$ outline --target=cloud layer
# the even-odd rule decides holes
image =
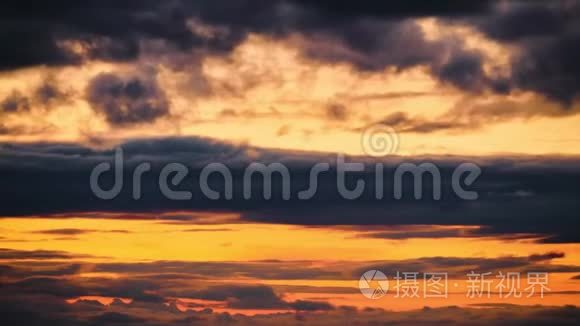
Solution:
[[[6,200],[0,211],[3,216],[24,216],[54,214],[107,213],[167,213],[178,211],[225,211],[239,213],[244,221],[306,225],[470,225],[483,227],[469,232],[465,236],[539,235],[546,242],[578,242],[577,221],[578,215],[577,186],[580,175],[575,158],[544,157],[540,159],[533,157],[493,158],[446,157],[392,157],[385,160],[372,160],[362,157],[347,158],[347,162],[366,163],[366,172],[348,172],[345,185],[353,190],[357,179],[364,181],[366,186],[357,200],[345,199],[337,189],[337,157],[326,154],[261,149],[249,146],[231,144],[203,138],[163,138],[130,141],[120,145],[124,150],[123,186],[118,196],[111,200],[99,199],[91,190],[89,178],[94,167],[103,162],[113,162],[114,149],[97,149],[81,145],[49,143],[25,144],[5,144],[1,146],[0,174],[5,183],[0,192]],[[419,164],[432,161],[440,170],[442,183],[442,199],[436,201],[432,196],[434,184],[426,178],[422,188],[423,199],[415,200],[413,178],[404,180],[401,199],[393,198],[394,171],[402,163]],[[264,183],[257,175],[252,179],[250,199],[243,195],[245,170],[252,162],[271,163],[283,163],[288,169],[290,177],[289,200],[284,199],[284,188],[280,178],[273,177],[272,198],[268,199],[263,195]],[[478,163],[483,173],[469,189],[478,193],[479,197],[476,201],[463,200],[452,190],[451,175],[456,167],[465,162]],[[162,169],[169,163],[179,163],[188,168],[188,176],[172,189],[190,191],[194,196],[188,200],[172,200],[163,195],[158,182]],[[211,188],[221,194],[217,200],[204,196],[199,184],[202,168],[211,163],[225,164],[232,173],[233,188],[231,200],[225,197],[224,180],[217,173],[207,180]],[[332,168],[327,172],[318,174],[317,190],[311,199],[299,200],[298,193],[312,186],[310,171],[315,163],[328,162]],[[141,200],[133,199],[133,172],[140,163],[151,163],[151,171],[142,175]],[[380,200],[376,198],[376,175],[373,171],[377,162],[384,165],[384,197]],[[114,175],[110,170],[99,181],[102,188],[107,189],[113,185]]]
[[[226,55],[252,33],[278,39],[299,35],[303,38],[302,51],[305,56],[328,63],[337,62],[349,63],[362,70],[405,69],[423,65],[440,81],[468,91],[490,91],[504,93],[514,90],[533,91],[565,104],[571,103],[577,95],[580,76],[575,59],[578,55],[577,19],[580,8],[576,1],[546,3],[518,1],[509,2],[483,1],[473,4],[464,4],[458,1],[444,1],[434,5],[412,1],[408,4],[355,4],[351,2],[322,2],[315,4],[303,1],[284,0],[251,2],[203,1],[192,3],[178,0],[166,2],[143,1],[120,4],[115,1],[86,1],[80,4],[73,1],[59,0],[47,5],[23,3],[1,7],[8,26],[0,36],[3,43],[10,45],[0,58],[0,69],[8,70],[39,65],[75,65],[91,59],[122,62],[134,60],[148,52],[152,44],[162,44],[160,53],[195,52],[202,55]],[[428,38],[413,19],[435,17],[446,23],[468,26],[501,44],[516,48],[516,55],[510,63],[512,73],[507,76],[491,74],[484,69],[485,53],[468,48],[461,39],[435,40]]]

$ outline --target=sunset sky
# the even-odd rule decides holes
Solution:
[[[163,0],[54,0],[39,3],[25,0],[0,3],[0,232],[0,303],[7,325],[124,325],[211,324],[262,325],[399,323],[412,325],[442,322],[461,324],[525,323],[574,324],[580,319],[580,202],[580,2],[575,0],[549,1],[440,1]],[[435,165],[441,175],[442,197],[432,198],[438,184],[424,175],[421,199],[414,198],[413,178],[402,179],[402,199],[396,199],[396,168],[407,163]],[[284,180],[274,173],[271,199],[262,196],[265,187],[259,176],[252,180],[250,197],[244,196],[246,168],[253,163],[284,165],[290,175],[289,198],[284,198]],[[374,269],[386,274],[390,288],[382,298],[366,298],[359,288],[362,274]],[[111,168],[97,179],[100,189],[110,189],[119,179],[123,183],[115,197],[106,199],[95,193],[92,178],[96,166],[113,165],[119,152],[123,154],[120,179]],[[349,172],[345,185],[350,190],[361,180],[366,186],[358,198],[346,199],[338,186],[340,161],[364,164],[364,171]],[[223,178],[214,173],[206,179],[219,198],[209,198],[200,184],[205,166],[218,163],[230,170],[233,186],[230,199]],[[481,171],[474,182],[458,179],[463,188],[478,194],[476,199],[464,199],[455,190],[454,170],[467,163]],[[447,297],[426,298],[424,273],[446,273]],[[162,183],[165,167],[179,164],[188,170],[180,182],[169,172],[169,191],[190,191],[191,199],[168,199]],[[521,274],[520,297],[501,297],[498,274]],[[418,298],[399,297],[397,274],[417,273]],[[486,273],[492,282],[490,295],[471,297],[469,273]],[[312,166],[327,162],[330,168],[317,179],[317,193],[303,200],[299,194],[312,185]],[[549,276],[545,295],[526,293],[534,272]],[[384,197],[377,196],[377,166],[383,167]],[[135,174],[143,162],[150,166],[142,173],[136,199]]]

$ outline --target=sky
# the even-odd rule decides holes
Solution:
[[[580,317],[580,220],[580,137],[577,132],[580,119],[580,1],[455,0],[382,2],[360,1],[253,0],[23,1],[0,3],[0,213],[0,296],[3,318],[13,324],[112,325],[234,324],[239,325],[313,325],[395,323],[415,325],[436,323],[475,324],[575,324]],[[444,275],[444,293],[433,291],[432,274]],[[269,179],[260,172],[267,167],[277,167]],[[415,169],[401,174],[401,166]],[[328,167],[313,174],[322,163]]]

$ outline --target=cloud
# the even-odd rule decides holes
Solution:
[[[161,261],[149,263],[110,263],[98,264],[93,267],[95,272],[130,274],[137,273],[159,274],[162,279],[204,279],[209,277],[228,278],[235,276],[257,279],[265,279],[269,280],[278,279],[290,280],[309,279],[341,279],[343,274],[342,271],[327,269],[321,267],[311,266],[311,262],[256,261],[248,262],[192,262],[170,261]],[[173,295],[177,295],[181,292],[174,292]]]
[[[290,304],[291,305],[289,306],[298,311],[324,311],[333,310],[334,308],[333,306],[325,302],[318,301],[298,300],[294,302]]]
[[[117,325],[136,324],[141,325],[146,324],[147,320],[140,317],[122,313],[116,312],[106,312],[94,317],[89,321],[98,325]]]
[[[558,325],[573,325],[580,316],[580,310],[574,306],[551,307],[538,305],[528,306],[511,305],[509,304],[466,307],[453,306],[406,311],[385,311],[381,309],[337,309],[314,312],[303,311],[298,314],[288,313],[263,314],[251,316],[239,314],[217,313],[208,309],[197,311],[179,311],[172,305],[168,306],[161,304],[122,304],[105,307],[80,301],[74,304],[67,304],[50,296],[36,297],[24,296],[0,297],[0,302],[3,307],[3,319],[13,324],[88,325],[104,325],[134,323],[141,325],[181,325],[195,323],[201,323],[205,325],[222,325],[226,323],[234,323],[238,325],[296,325],[297,320],[313,325],[344,325],[345,320],[355,324],[378,323],[408,325],[456,324],[467,325],[487,325],[492,324],[515,325],[527,324]]]
[[[76,255],[72,255],[66,252],[58,251],[38,250],[34,251],[30,251],[10,249],[0,248],[0,259],[33,259],[37,260],[52,259],[66,259],[84,257],[88,256]]]
[[[69,263],[50,261],[24,261],[12,256],[0,266],[3,275],[3,284],[0,295],[5,320],[22,320],[24,311],[28,318],[50,319],[71,318],[78,322],[100,320],[103,313],[116,313],[102,318],[106,320],[131,320],[130,315],[154,324],[170,324],[186,320],[209,321],[225,317],[204,308],[215,307],[240,311],[264,310],[266,314],[261,316],[226,315],[241,323],[256,324],[262,322],[270,324],[278,318],[292,322],[295,316],[309,320],[319,317],[322,324],[344,323],[345,314],[352,320],[408,320],[414,324],[419,320],[451,319],[464,320],[464,311],[471,311],[469,307],[427,308],[418,311],[385,313],[381,310],[358,310],[354,308],[337,308],[328,302],[304,299],[288,300],[286,293],[323,293],[330,298],[334,295],[357,293],[356,284],[351,288],[337,287],[269,285],[256,284],[253,280],[288,280],[288,275],[302,271],[300,279],[357,280],[363,270],[378,268],[390,275],[396,271],[413,271],[422,272],[445,271],[452,277],[464,278],[471,271],[529,271],[557,273],[578,273],[579,266],[553,264],[549,260],[561,258],[560,252],[525,256],[487,258],[477,257],[427,257],[401,260],[344,262],[295,261],[231,262],[196,262],[174,261],[110,263],[98,262],[82,265],[82,258],[68,259]],[[529,320],[555,320],[577,317],[576,307],[567,307],[513,306],[504,304],[476,307],[474,311],[503,312],[514,310],[517,314],[511,315],[516,321],[529,316]],[[65,300],[91,297],[116,298],[112,304],[106,307],[95,301],[80,300],[73,304],[64,304]],[[80,276],[81,272],[116,273],[116,278]],[[32,257],[34,252],[21,251],[21,257]],[[225,282],[242,278],[250,283]],[[121,302],[118,298],[132,299],[130,303]],[[523,314],[521,309],[534,309]],[[184,307],[195,310],[183,311]]]
[[[479,28],[494,39],[511,42],[533,37],[550,36],[566,31],[566,27],[569,23],[568,18],[575,13],[567,13],[562,9],[566,8],[560,4],[532,3],[526,3],[520,1],[504,6],[503,10],[496,11],[491,17],[487,17],[479,22]]]
[[[93,78],[90,82],[86,92],[86,96],[87,100],[95,112],[103,115],[108,123],[114,126],[124,126],[133,124],[153,122],[159,118],[168,115],[170,110],[170,102],[166,97],[165,93],[158,84],[156,77],[155,72],[145,72],[140,74],[130,75],[119,75],[111,73],[102,73]]]
[[[398,271],[414,271],[420,273],[439,271],[447,272],[452,277],[463,279],[471,271],[487,271],[496,273],[500,271],[566,273],[576,273],[580,271],[580,265],[559,264],[552,261],[564,257],[563,253],[551,252],[526,256],[476,257],[424,257],[396,260],[344,262],[296,261],[257,261],[235,262],[220,261],[212,262],[169,261],[135,262],[97,262],[85,263],[83,256],[66,255],[66,262],[34,258],[35,252],[22,251],[2,258],[6,261],[1,266],[6,272],[5,281],[15,289],[20,287],[34,291],[34,285],[41,283],[55,289],[62,280],[81,295],[132,298],[139,301],[155,302],[172,297],[224,301],[236,299],[230,303],[240,308],[242,303],[235,301],[246,299],[258,308],[258,302],[267,302],[261,307],[282,305],[283,297],[278,293],[293,290],[303,293],[319,293],[324,290],[330,293],[352,293],[352,288],[280,285],[273,288],[262,285],[234,283],[235,279],[254,280],[349,280],[358,279],[363,272],[372,269],[378,269],[391,276]],[[117,278],[69,278],[81,272],[119,275]],[[232,283],[225,281],[217,286],[213,280],[232,280]],[[38,287],[38,292],[42,293],[42,287]],[[62,279],[52,278],[60,275]]]
[[[577,26],[577,20],[580,13],[580,6],[577,1],[563,2],[533,2],[516,1],[499,5],[492,15],[469,22],[490,38],[517,47],[517,54],[513,59],[511,63],[512,76],[510,82],[514,88],[533,91],[545,95],[549,98],[570,105],[579,94],[580,76],[579,64],[573,59],[580,55],[580,37]]]
[[[91,232],[89,230],[75,229],[71,229],[73,228],[69,229],[57,229],[47,230],[35,231],[34,233],[44,234],[57,235],[79,235],[89,233]]]
[[[58,82],[50,76],[43,79],[40,84],[36,86],[29,94],[16,89],[12,90],[10,94],[0,101],[0,115],[9,114],[26,114],[36,109],[52,109],[59,104],[64,103],[69,100],[72,94],[64,91],[59,87]],[[34,128],[17,126],[5,127],[10,132],[0,132],[5,134],[20,133],[31,133]]]
[[[514,78],[516,82],[521,88],[534,91],[555,100],[560,101],[569,106],[578,98],[580,86],[580,69],[575,59],[580,53],[580,33],[574,32],[574,34],[565,34],[561,37],[548,41],[546,45],[543,41],[531,42],[525,46],[520,57],[516,60],[521,63],[514,67]]]
[[[230,279],[241,275],[238,271],[220,272],[219,267],[227,267],[228,262],[205,263],[171,262],[175,273],[181,268],[186,274],[179,278],[166,277],[167,266],[164,262],[141,264],[126,263],[128,267],[121,278],[76,278],[58,263],[40,266],[34,263],[28,263],[2,266],[6,270],[2,295],[13,293],[33,295],[49,295],[65,299],[87,296],[130,298],[134,304],[152,304],[168,302],[175,298],[190,299],[197,299],[223,302],[230,309],[292,309],[305,311],[330,310],[331,306],[321,302],[301,301],[287,302],[270,287],[265,285],[225,284],[208,286],[200,290],[201,283],[191,283],[192,276],[198,274],[195,265],[210,264],[218,274],[222,273],[223,277]],[[91,264],[92,269],[76,264],[74,271],[86,270],[111,272],[117,269],[107,264]],[[285,263],[269,264],[269,267],[275,269],[272,273],[284,278]],[[247,269],[245,265],[252,266],[253,262],[243,263],[237,263],[241,270]],[[208,280],[219,275],[213,275],[207,271]],[[263,265],[263,273],[267,273],[267,265]]]
[[[42,143],[30,144],[5,144],[1,146],[0,175],[5,182],[0,192],[7,203],[0,208],[0,215],[9,216],[90,214],[95,217],[128,213],[156,218],[160,214],[183,212],[186,220],[191,220],[191,213],[216,212],[234,213],[245,221],[310,225],[452,225],[483,226],[472,233],[481,236],[537,235],[544,242],[578,242],[580,237],[577,231],[578,193],[576,185],[580,174],[576,158],[554,157],[497,157],[481,158],[459,157],[391,157],[387,159],[375,160],[365,157],[349,158],[367,164],[366,172],[350,173],[348,178],[359,178],[365,182],[366,187],[358,200],[345,200],[336,189],[336,157],[326,154],[264,149],[201,138],[136,139],[120,145],[124,150],[124,187],[115,199],[105,201],[97,198],[91,191],[88,179],[93,168],[99,163],[112,161],[114,151],[109,148],[96,149],[76,144]],[[181,182],[180,188],[200,195],[199,173],[206,164],[220,162],[231,168],[234,183],[233,199],[210,200],[202,195],[186,201],[169,200],[160,191],[158,181],[160,171],[166,164],[179,162],[189,167],[188,182]],[[393,170],[402,162],[419,164],[427,160],[437,165],[442,175],[442,200],[430,200],[433,185],[427,181],[423,186],[424,198],[418,201],[413,198],[413,183],[403,182],[403,196],[399,201],[392,198]],[[274,177],[273,198],[269,200],[263,198],[263,182],[253,182],[252,198],[246,200],[242,195],[243,171],[253,161],[285,163],[291,173],[290,200],[283,200],[281,181]],[[482,174],[469,190],[478,191],[479,197],[476,201],[461,200],[451,191],[450,178],[454,168],[464,162],[475,162],[482,168]],[[329,162],[333,167],[330,171],[319,175],[317,192],[311,200],[298,200],[297,193],[308,188],[310,167],[319,162]],[[153,168],[142,177],[143,200],[132,200],[132,170],[142,162],[150,162]],[[373,165],[380,162],[385,165],[385,198],[377,200],[374,191],[375,177]],[[223,194],[224,184],[221,178],[209,178],[211,187]],[[113,173],[105,173],[100,181],[104,187],[113,183]],[[527,196],[513,196],[523,192]],[[31,188],[37,195],[31,197]]]
[[[334,120],[344,121],[348,117],[348,113],[347,109],[344,105],[337,103],[333,103],[326,106],[326,115],[329,119]]]
[[[283,308],[287,307],[287,303],[282,300],[279,296],[274,293],[273,289],[267,286],[259,285],[243,286],[227,285],[225,286],[214,286],[196,293],[191,293],[189,297],[204,299],[204,300],[227,301],[228,307],[240,309],[268,309]]]
[[[491,101],[487,98],[483,99],[478,97],[466,96],[455,104],[450,110],[432,118],[427,118],[420,116],[411,116],[405,112],[397,111],[389,114],[378,121],[374,121],[371,125],[380,124],[394,128],[398,133],[416,133],[420,134],[438,132],[460,132],[483,129],[493,124],[502,123],[518,120],[525,121],[540,117],[562,117],[580,114],[580,105],[572,105],[564,111],[558,104],[538,98],[521,101],[500,98]],[[350,128],[359,133],[367,127]]]
[[[440,228],[432,226],[395,226],[391,227],[369,226],[355,226],[346,228],[360,231],[358,237],[396,240],[400,240],[420,238],[442,238],[473,237],[477,237],[480,235],[474,234],[473,228],[460,228],[456,227],[450,228]]]
[[[0,56],[0,70],[7,70],[36,65],[46,65],[51,66],[80,64],[85,60],[96,59],[118,61],[134,60],[139,54],[139,41],[141,37],[161,38],[179,44],[181,39],[187,39],[190,35],[184,20],[177,11],[173,11],[170,6],[158,4],[154,1],[135,2],[125,5],[120,5],[114,1],[88,1],[80,5],[67,0],[56,0],[49,6],[43,4],[24,2],[17,5],[2,5],[2,19],[7,21],[6,29],[0,35],[0,39],[3,44],[10,44],[10,50],[3,52]],[[151,8],[153,15],[144,16]],[[80,47],[84,50],[79,52],[74,49]],[[9,29],[19,33],[8,33]]]
[[[10,293],[17,294],[27,294],[32,295],[36,294],[43,295],[48,295],[58,297],[62,299],[90,295],[90,291],[72,281],[60,279],[55,277],[31,277],[11,283],[6,283],[3,287],[2,294],[6,295]]]
[[[576,22],[580,12],[580,7],[576,1],[551,3],[514,1],[510,2],[484,2],[480,5],[458,6],[457,10],[445,12],[446,4],[439,7],[439,12],[425,3],[420,3],[414,11],[408,7],[395,5],[375,5],[344,3],[333,8],[328,5],[310,5],[318,10],[320,22],[297,27],[303,32],[308,30],[322,39],[306,43],[305,52],[311,57],[327,62],[346,62],[364,70],[382,70],[391,66],[399,70],[421,65],[426,66],[437,79],[460,89],[473,92],[489,91],[503,95],[513,90],[533,91],[567,106],[571,104],[578,95],[580,72],[575,59],[579,53],[579,35]],[[464,25],[475,29],[503,46],[514,48],[515,54],[510,64],[511,75],[506,76],[495,76],[484,71],[484,53],[467,49],[461,40],[448,39],[439,41],[427,39],[414,23],[403,18],[437,16],[441,22]]]
[[[291,128],[287,125],[283,125],[285,126],[280,127],[277,132],[276,134],[279,138],[280,137],[287,135],[290,132]]]
[[[317,3],[295,0],[286,0],[231,3],[225,0],[192,2],[178,0],[169,2],[140,1],[121,6],[112,0],[75,3],[66,0],[52,1],[51,6],[28,3],[0,8],[7,25],[5,32],[0,33],[0,42],[9,45],[0,57],[0,70],[9,70],[40,65],[76,65],[88,60],[135,61],[146,54],[166,59],[181,53],[193,53],[196,57],[228,55],[252,33],[279,40],[287,40],[290,36],[300,35],[303,43],[296,43],[305,56],[326,63],[346,63],[364,71],[383,71],[389,68],[399,71],[415,67],[427,67],[429,72],[441,82],[471,92],[489,91],[504,94],[512,90],[527,90],[536,92],[561,103],[570,104],[577,94],[580,73],[574,60],[578,55],[578,35],[575,23],[580,8],[575,1],[552,3],[479,1],[473,4],[465,4],[461,1],[445,1],[432,5],[424,1],[412,1],[407,4],[362,4],[324,1]],[[485,55],[480,51],[468,48],[461,39],[435,40],[427,37],[417,24],[416,18],[435,17],[441,23],[467,25],[503,45],[515,48],[518,54],[511,63],[511,76],[498,77],[483,70]]]
[[[465,129],[478,128],[479,126],[475,124],[468,124],[447,119],[447,120],[436,119],[432,120],[428,120],[424,118],[416,117],[410,117],[407,113],[401,112],[393,112],[385,117],[381,120],[373,123],[373,124],[380,124],[394,128],[401,133],[430,133],[440,131],[448,131]],[[355,130],[361,130],[364,128],[358,128]]]
[[[26,112],[30,111],[30,103],[29,99],[19,92],[15,90],[7,97],[0,103],[0,108],[3,113],[19,113]]]
[[[430,17],[437,16],[448,17],[468,15],[479,15],[487,12],[491,10],[494,1],[485,0],[476,2],[467,2],[455,0],[445,0],[435,4],[419,0],[413,0],[402,3],[357,3],[349,1],[340,1],[324,0],[313,2],[302,0],[293,0],[293,2],[300,3],[321,12],[328,12],[334,14],[337,20],[355,17],[399,18],[416,17]]]
[[[52,76],[44,79],[40,85],[35,89],[33,96],[36,102],[46,106],[62,103],[68,101],[71,95],[71,92],[68,92],[61,89],[56,80]]]
[[[478,271],[496,273],[500,272],[513,271],[522,273],[529,272],[564,273],[574,273],[580,270],[580,266],[551,264],[544,263],[560,257],[552,257],[550,252],[542,257],[538,255],[532,255],[528,257],[517,257],[511,256],[492,258],[468,257],[428,257],[395,261],[380,261],[371,263],[367,263],[361,267],[356,268],[353,273],[353,277],[357,277],[361,275],[366,271],[374,269],[379,270],[388,275],[396,275],[397,272],[408,271],[412,271],[421,273],[428,272],[446,272],[450,278],[464,278],[472,271]]]
[[[183,232],[224,232],[235,231],[234,229],[226,228],[195,228],[191,229],[187,229],[182,231]]]
[[[564,253],[560,252],[548,252],[550,253],[542,254],[534,254],[529,256],[529,259],[532,261],[543,261],[555,259],[559,258],[563,258],[565,255]]]

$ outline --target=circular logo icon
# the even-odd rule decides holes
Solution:
[[[387,276],[383,272],[376,270],[370,270],[362,274],[359,280],[359,288],[361,292],[366,298],[373,299],[378,299],[386,295],[389,287]]]
[[[396,131],[391,127],[384,125],[371,125],[363,131],[361,142],[363,152],[368,155],[374,157],[382,157],[396,153],[399,147],[399,137]]]

